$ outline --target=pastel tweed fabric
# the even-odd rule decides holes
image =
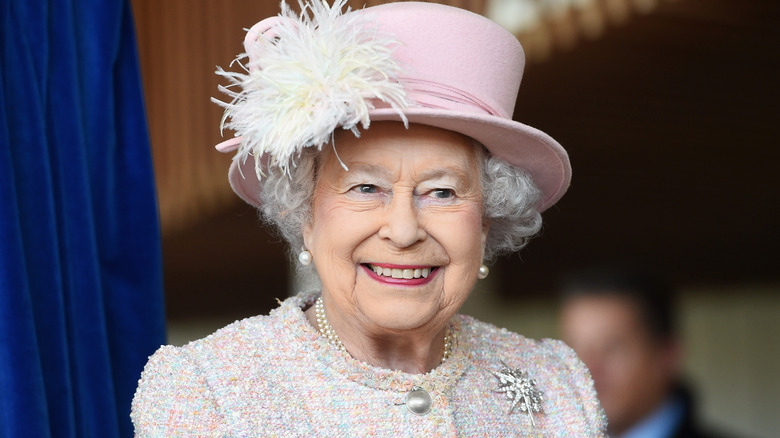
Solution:
[[[606,420],[598,403],[589,373],[573,352],[561,342],[552,340],[535,341],[462,315],[452,319],[457,341],[448,360],[427,374],[415,375],[370,366],[339,351],[325,340],[306,320],[301,308],[313,302],[315,294],[288,298],[269,315],[250,318],[230,325],[205,338],[180,348],[165,345],[151,357],[142,375],[133,403],[132,417],[138,437],[202,436],[207,437],[435,437],[439,436],[490,437],[605,437]],[[525,413],[516,408],[510,415],[511,402],[504,393],[495,391],[499,382],[492,372],[499,372],[504,365],[527,371],[544,393],[543,412],[534,415],[535,426]],[[406,394],[416,385],[425,388],[433,396],[433,407],[427,415],[415,415],[404,404]]]

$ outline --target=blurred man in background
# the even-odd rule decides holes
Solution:
[[[605,270],[592,270],[572,274],[565,279],[562,286],[563,298],[560,319],[562,338],[575,350],[591,371],[599,398],[608,418],[610,436],[620,438],[654,438],[711,437],[696,426],[691,395],[680,382],[682,359],[681,343],[676,331],[672,288],[661,280],[640,272]]]

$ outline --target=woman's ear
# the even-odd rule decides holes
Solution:
[[[488,220],[484,220],[483,222],[482,231],[482,242],[483,252],[486,245],[487,238],[489,233],[490,226],[490,222]]]
[[[311,222],[306,222],[303,227],[302,232],[303,239],[305,248],[306,249],[311,252],[312,246],[312,240],[313,228]]]

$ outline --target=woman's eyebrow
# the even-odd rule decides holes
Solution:
[[[349,171],[345,172],[343,179],[346,179],[350,177],[366,175],[383,177],[387,178],[391,176],[392,172],[388,169],[384,167],[368,163],[351,163],[349,166]]]
[[[439,178],[444,177],[454,177],[460,181],[466,181],[468,178],[467,173],[460,169],[455,167],[446,167],[442,168],[432,169],[422,172],[419,177],[423,180],[427,180]]]

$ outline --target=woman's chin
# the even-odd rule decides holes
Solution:
[[[371,293],[359,298],[360,311],[367,322],[372,325],[390,330],[413,330],[434,323],[439,320],[448,320],[449,318],[445,316],[446,310],[442,308],[440,297],[435,298],[427,294],[422,294],[416,297],[412,297],[404,294]]]

